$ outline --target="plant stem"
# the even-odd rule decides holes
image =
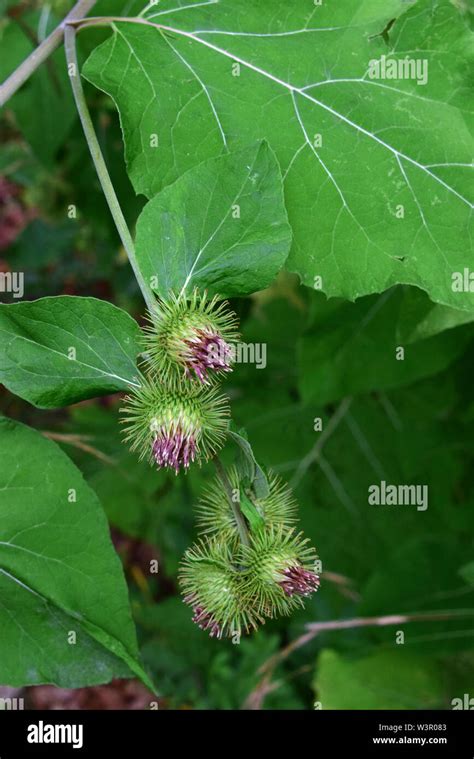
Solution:
[[[79,0],[74,6],[64,20],[21,64],[0,87],[0,107],[2,107],[9,99],[34,72],[54,51],[61,43],[63,36],[64,25],[69,21],[76,21],[82,19],[95,5],[97,0]]]
[[[239,503],[234,501],[232,491],[232,487],[225,470],[218,456],[215,456],[213,460],[219,477],[221,481],[225,491],[234,516],[240,539],[243,545],[248,546],[250,545],[249,535],[245,519],[240,509]]]
[[[65,41],[65,50],[71,84],[77,108],[95,168],[98,176],[111,213],[121,240],[146,303],[150,311],[154,308],[155,300],[151,289],[144,279],[137,262],[134,244],[120,206],[104,160],[87,105],[80,77],[75,40],[76,32],[72,26],[66,25],[64,37]]]
[[[116,461],[85,441],[89,438],[85,436],[66,433],[60,433],[52,431],[43,430],[41,433],[46,438],[60,442],[65,444],[69,444],[85,452],[94,456],[103,462],[111,466],[116,466]]]

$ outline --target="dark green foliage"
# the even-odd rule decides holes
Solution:
[[[160,693],[160,708],[449,709],[465,694],[474,695],[474,400],[473,287],[455,290],[452,277],[472,265],[472,54],[472,13],[463,0],[371,0],[322,3],[234,0],[195,4],[161,0],[139,24],[129,21],[83,31],[77,36],[87,103],[122,210],[136,244],[138,267],[156,297],[173,304],[172,330],[188,340],[187,309],[207,290],[230,298],[244,344],[264,351],[226,371],[221,405],[216,408],[218,375],[203,389],[184,372],[182,343],[165,352],[154,337],[170,333],[156,313],[145,342],[146,310],[99,185],[73,103],[63,51],[58,50],[6,105],[0,120],[0,273],[24,273],[24,298],[0,288],[0,684],[18,686],[49,682],[71,688],[136,676]],[[56,0],[47,15],[40,3],[2,2],[0,79],[11,73],[70,6]],[[203,459],[184,476],[150,465],[124,446],[119,409],[127,406],[132,447],[150,458],[154,420],[186,419],[186,431],[201,435]],[[423,87],[411,78],[377,83],[366,76],[368,61],[388,53],[401,60],[407,50],[427,58],[430,76]],[[225,489],[205,457],[223,446],[221,454],[250,536],[244,545]],[[284,595],[285,571],[295,566],[322,575],[319,592],[306,598]],[[134,16],[144,9],[140,0],[98,0],[93,15]],[[231,343],[237,339],[235,322],[225,307],[211,301],[212,327]],[[407,503],[371,502],[384,484],[413,495]],[[335,622],[289,654],[286,647],[308,631],[307,624]],[[354,617],[367,623],[336,628]],[[69,647],[69,631],[77,632],[77,644]],[[112,550],[108,527],[124,570]]]

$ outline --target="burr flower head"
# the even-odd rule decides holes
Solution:
[[[288,614],[296,607],[302,605],[302,599],[309,596],[319,588],[319,578],[315,570],[317,556],[313,548],[308,546],[308,540],[303,537],[302,533],[296,534],[291,530],[280,527],[260,532],[252,536],[250,546],[242,548],[243,561],[251,570],[246,590],[254,596],[257,610],[265,616],[273,617],[277,614]]]
[[[156,308],[149,315],[149,324],[145,331],[145,352],[156,371],[170,384],[185,380],[202,384],[208,384],[232,370],[233,343],[238,339],[236,316],[228,308],[228,304],[217,296],[209,300],[205,292],[202,296],[195,289],[191,296],[171,294],[166,300],[157,301]]]
[[[182,467],[186,471],[192,462],[207,459],[223,444],[229,411],[226,399],[218,395],[215,390],[197,387],[189,389],[171,388],[160,385],[156,378],[142,378],[142,385],[125,398],[123,409],[126,438],[132,450],[137,450],[141,458],[147,458],[161,468],[169,468],[178,473]]]
[[[263,619],[254,611],[251,601],[242,593],[245,583],[245,575],[225,541],[213,539],[204,539],[186,551],[180,573],[180,584],[185,602],[192,607],[193,615],[192,619],[201,629],[208,631],[210,636],[219,638],[237,635],[256,627]]]

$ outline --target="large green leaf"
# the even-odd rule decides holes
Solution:
[[[474,333],[470,325],[463,326],[413,342],[401,343],[397,328],[405,296],[399,287],[378,296],[368,296],[353,303],[338,301],[323,302],[323,295],[315,300],[315,316],[311,327],[300,342],[300,390],[304,400],[323,404],[345,396],[368,391],[397,387],[441,371],[463,352]]]
[[[0,638],[2,642],[2,656],[0,662],[0,681],[11,686],[45,683],[51,683],[64,687],[77,687],[107,682],[113,678],[139,676],[146,684],[150,684],[138,661],[138,650],[121,566],[111,544],[107,521],[95,494],[85,482],[80,473],[58,446],[32,429],[2,417],[0,423],[0,539]]]
[[[109,303],[92,298],[68,296],[42,298],[36,301],[0,306],[0,380],[8,389],[37,406],[44,408],[58,407],[89,398],[128,389],[137,382],[136,356],[140,350],[140,330],[135,321],[125,312]]]
[[[400,646],[393,649],[378,651],[364,658],[352,660],[344,657],[331,650],[324,650],[319,657],[315,685],[317,698],[323,709],[417,709],[442,708],[443,694],[441,675],[434,662],[422,657],[405,653]]]
[[[251,148],[205,162],[190,170],[149,202],[140,215],[137,225],[136,251],[141,270],[156,292],[165,297],[171,289],[177,292],[196,286],[228,296],[246,294],[268,286],[281,268],[288,254],[291,242],[291,229],[288,223],[284,204],[279,165],[273,153],[265,143],[259,143]]]
[[[309,286],[320,285],[327,294],[351,299],[383,290],[397,282],[418,285],[435,301],[470,311],[474,309],[474,293],[452,291],[452,273],[464,271],[472,238],[472,110],[468,88],[473,36],[460,12],[447,0],[423,0],[410,4],[395,0],[355,0],[317,5],[302,0],[289,4],[283,0],[222,0],[217,3],[197,3],[186,10],[150,7],[144,20],[114,23],[112,37],[93,52],[83,71],[87,78],[114,98],[121,115],[129,174],[136,190],[150,197],[194,164],[231,148],[265,137],[279,158],[285,181],[285,197],[294,240],[287,266]],[[368,64],[384,54],[400,62],[407,57],[427,63],[428,78],[371,79]]]

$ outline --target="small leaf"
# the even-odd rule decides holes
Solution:
[[[110,303],[92,298],[68,296],[59,296],[8,305],[0,305],[0,380],[10,391],[41,408],[55,408],[105,394],[126,390],[137,383],[137,371],[135,359],[140,350],[140,330],[135,321],[125,312]]]
[[[48,59],[45,64],[35,71],[25,87],[21,88],[8,103],[8,108],[12,110],[17,124],[25,138],[33,149],[35,157],[40,159],[47,167],[54,167],[55,155],[67,137],[77,116],[66,66],[64,64],[64,53],[59,50]],[[46,16],[37,11],[22,13],[21,26],[16,19],[9,19],[2,13],[2,28],[0,32],[2,51],[2,59],[0,63],[0,80],[4,81],[36,47],[35,34],[29,35],[27,31],[42,28],[45,36],[55,29],[61,20],[51,9]]]
[[[249,523],[252,532],[255,532],[265,527],[265,521],[261,515],[258,512],[255,506],[246,495],[245,492],[241,491],[240,496],[240,507],[242,512]]]
[[[208,161],[190,170],[146,205],[137,222],[136,250],[138,262],[145,278],[159,295],[166,297],[170,291],[190,291],[195,287],[225,296],[242,295],[262,289],[271,283],[286,260],[291,242],[291,230],[288,224],[283,198],[281,173],[275,156],[266,143],[259,143],[251,148]]]
[[[268,497],[269,493],[269,488],[267,479],[262,469],[256,461],[252,448],[247,438],[245,430],[241,430],[231,429],[236,426],[231,422],[230,428],[228,434],[240,448],[242,454],[241,469],[248,478],[255,493],[256,498],[261,499]]]
[[[135,632],[130,612],[127,590],[120,563],[111,543],[107,521],[97,498],[75,466],[57,445],[30,428],[6,418],[0,418],[0,580],[0,636],[2,643],[2,656],[0,662],[0,682],[13,686],[52,683],[61,687],[78,687],[108,682],[113,678],[138,676],[148,688],[154,689],[139,662]]]

